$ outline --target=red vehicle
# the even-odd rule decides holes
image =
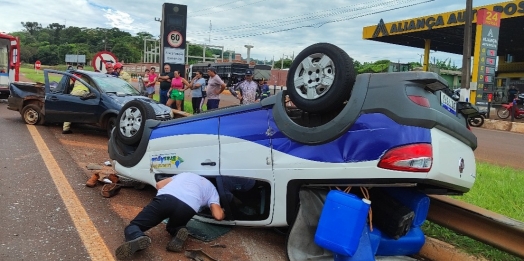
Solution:
[[[9,95],[9,82],[19,81],[20,55],[20,42],[18,38],[7,34],[0,33],[0,99],[6,99]]]
[[[503,107],[500,107],[497,111],[497,116],[502,119],[505,119],[509,117],[514,111],[515,110],[513,106],[516,105],[521,104],[520,101],[524,101],[524,94],[519,94],[518,98],[517,99],[516,98],[514,103],[504,104],[500,105]],[[518,107],[514,116],[517,120],[518,119],[524,118],[524,107],[522,106],[516,106]]]

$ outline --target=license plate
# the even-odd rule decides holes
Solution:
[[[443,92],[441,92],[441,103],[442,107],[446,109],[446,110],[455,115],[456,115],[457,102]]]

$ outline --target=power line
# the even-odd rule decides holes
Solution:
[[[290,28],[275,30],[262,32],[254,33],[239,35],[226,36],[219,38],[215,38],[212,40],[221,40],[241,38],[256,36],[276,33],[281,32],[289,31],[301,28],[310,27],[314,27],[318,28],[325,24],[330,23],[338,22],[346,20],[349,20],[371,15],[385,12],[413,6],[429,2],[436,1],[434,0],[428,0],[419,3],[415,3],[402,6],[398,7],[391,8],[384,10],[377,11],[371,12],[364,14],[352,16],[340,19],[333,20],[325,22],[301,26],[298,26]],[[400,2],[406,2],[411,3],[413,0],[405,0]]]
[[[242,0],[236,0],[238,1],[233,1],[225,3],[220,5],[214,6],[204,9],[200,9],[197,11],[189,12],[191,13],[200,12],[209,10],[226,5],[227,5],[238,2],[242,2]]]
[[[387,5],[391,3],[397,2],[399,0],[392,0],[384,2],[381,0],[375,0],[368,3],[361,3],[354,5],[336,8],[293,16],[285,18],[282,18],[264,22],[263,23],[246,25],[228,27],[215,29],[215,31],[221,32],[224,31],[230,31],[239,29],[246,30],[244,29],[255,28],[260,29],[260,27],[274,25],[281,26],[296,23],[313,19],[317,19],[345,13],[352,12],[375,7],[383,5]],[[359,8],[351,8],[356,6],[363,5],[366,4],[366,6]],[[192,34],[202,34],[206,32],[192,32]],[[348,11],[344,9],[350,8]],[[330,12],[325,14],[320,13]],[[265,27],[268,28],[273,28],[271,27]]]
[[[255,2],[250,3],[240,6],[234,7],[220,11],[219,11],[208,13],[198,15],[190,16],[187,17],[193,17],[208,16],[212,14],[223,12],[227,10],[231,10],[240,8],[248,6],[265,1],[267,0],[260,0]],[[201,13],[200,10],[199,13]]]

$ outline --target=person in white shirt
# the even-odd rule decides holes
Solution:
[[[246,70],[245,79],[245,81],[241,82],[237,87],[240,91],[239,95],[237,97],[241,102],[241,104],[252,104],[258,102],[257,95],[258,83],[254,82],[253,80],[252,71],[250,70]]]
[[[181,252],[188,235],[186,226],[190,219],[198,212],[201,207],[207,206],[210,208],[212,216],[217,220],[223,220],[225,216],[224,212],[220,205],[219,195],[216,188],[210,181],[203,177],[193,173],[184,172],[158,182],[156,186],[158,190],[156,197],[131,221],[124,231],[126,242],[117,248],[115,252],[116,257],[120,259],[125,259],[130,257],[137,251],[145,249],[151,245],[151,239],[143,233],[161,223],[164,219],[169,218],[166,229],[173,237],[166,247],[168,251]]]

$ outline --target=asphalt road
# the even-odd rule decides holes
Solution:
[[[0,209],[2,217],[0,221],[0,260],[112,260],[114,251],[124,240],[123,229],[128,223],[155,194],[155,190],[149,187],[143,190],[125,188],[115,197],[107,199],[100,196],[101,184],[94,188],[87,188],[84,184],[93,171],[85,169],[89,163],[101,164],[109,159],[107,153],[107,139],[105,132],[84,126],[72,125],[73,135],[61,135],[61,125],[31,126],[25,125],[18,113],[7,110],[5,100],[0,100],[0,138],[2,145],[0,152]],[[286,260],[285,249],[285,237],[271,229],[255,229],[235,227],[232,231],[214,241],[206,243],[190,238],[185,249],[202,249],[212,257],[222,260]],[[472,129],[478,138],[479,146],[475,153],[478,160],[522,169],[522,149],[524,145],[524,135],[507,132],[478,129]],[[162,224],[147,232],[153,239],[153,247],[136,255],[136,260],[189,260],[182,255],[168,252],[164,248],[170,239],[163,226]],[[239,103],[229,95],[222,95],[223,105]],[[213,248],[214,244],[224,245],[225,248]]]
[[[503,166],[508,166],[513,168],[524,169],[524,134],[503,131],[491,130],[480,128],[472,128],[473,133],[477,136],[478,142],[478,147],[475,151],[475,155],[477,160],[491,163]]]
[[[2,142],[0,153],[0,209],[2,217],[0,221],[0,260],[114,260],[113,251],[124,241],[123,229],[154,196],[156,192],[152,186],[140,191],[130,188],[123,188],[117,196],[107,199],[100,195],[102,184],[94,188],[85,187],[85,182],[93,173],[85,167],[91,163],[101,165],[109,159],[107,151],[107,138],[104,131],[97,130],[88,126],[72,125],[73,135],[61,135],[61,125],[31,126],[24,124],[18,112],[7,110],[6,100],[0,100],[0,138]],[[249,228],[235,227],[227,234],[211,242],[204,242],[189,238],[185,249],[201,249],[214,258],[221,260],[287,260],[285,250],[285,237],[273,229]],[[181,253],[166,252],[165,247],[171,238],[165,230],[165,225],[161,224],[146,233],[152,237],[153,245],[147,250],[136,254],[134,260],[190,260]],[[217,244],[225,247],[211,247]],[[110,167],[104,167],[106,171],[110,171]]]

